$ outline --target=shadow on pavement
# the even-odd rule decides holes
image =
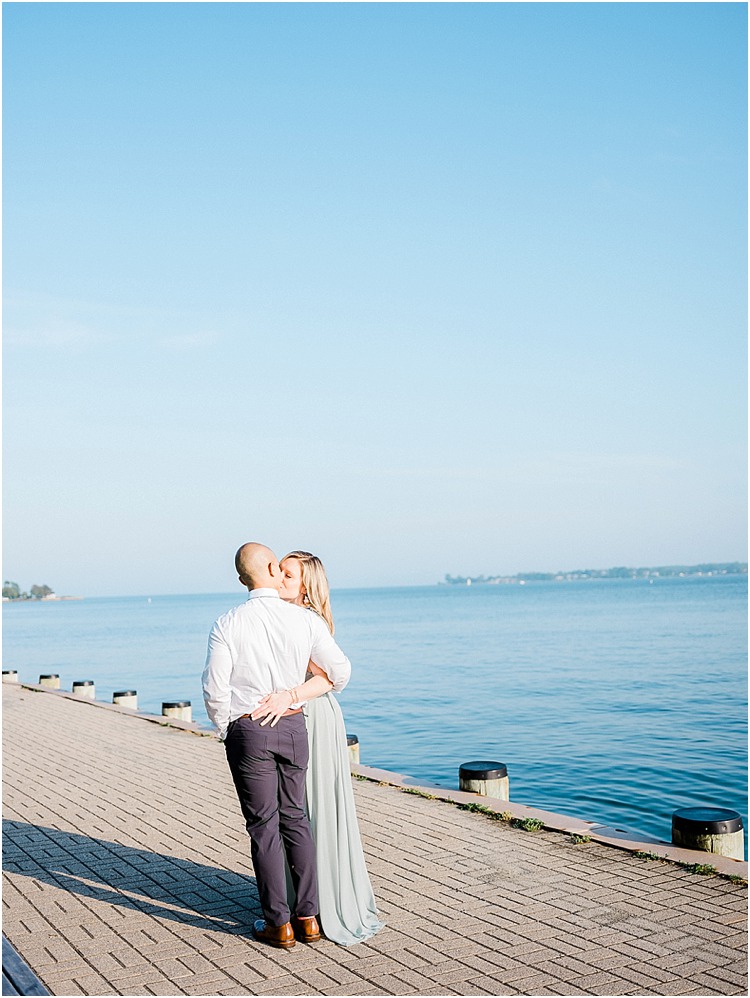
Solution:
[[[219,868],[79,834],[12,820],[3,820],[3,868],[7,873],[25,876],[32,880],[27,896],[33,898],[33,882],[52,885],[79,896],[209,930],[237,934],[249,934],[253,920],[261,915],[255,878]]]

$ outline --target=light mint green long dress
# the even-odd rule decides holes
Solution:
[[[368,939],[384,926],[379,919],[362,847],[355,806],[343,715],[335,696],[329,693],[307,703],[304,709],[308,733],[310,756],[306,779],[307,806],[317,854],[320,921],[323,932],[328,939],[340,945],[349,946]]]

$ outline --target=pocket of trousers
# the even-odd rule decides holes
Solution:
[[[293,731],[290,733],[292,742],[292,761],[295,766],[303,769],[307,767],[309,760],[309,746],[307,733],[304,729],[301,731]]]

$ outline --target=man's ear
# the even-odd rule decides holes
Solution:
[[[247,588],[249,585],[249,581],[245,575],[239,574],[238,578],[240,582],[243,586]]]

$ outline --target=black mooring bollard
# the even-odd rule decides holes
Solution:
[[[135,710],[137,710],[137,691],[133,690],[122,691],[114,692],[112,696],[112,703]]]
[[[72,685],[72,693],[79,697],[94,700],[96,699],[95,685],[94,681],[88,680],[86,681],[74,681]]]
[[[162,715],[185,721],[192,722],[192,714],[191,701],[187,700],[162,702]]]
[[[347,733],[347,745],[350,759],[350,763],[359,764],[360,760],[360,749],[358,735]]]
[[[473,761],[462,764],[459,769],[459,790],[467,792],[472,792],[505,800],[509,800],[509,781],[506,764],[489,761]]]
[[[699,850],[740,860],[744,860],[744,844],[743,823],[741,815],[736,810],[714,807],[686,807],[674,812],[672,818],[672,840],[673,844],[687,848]]]

